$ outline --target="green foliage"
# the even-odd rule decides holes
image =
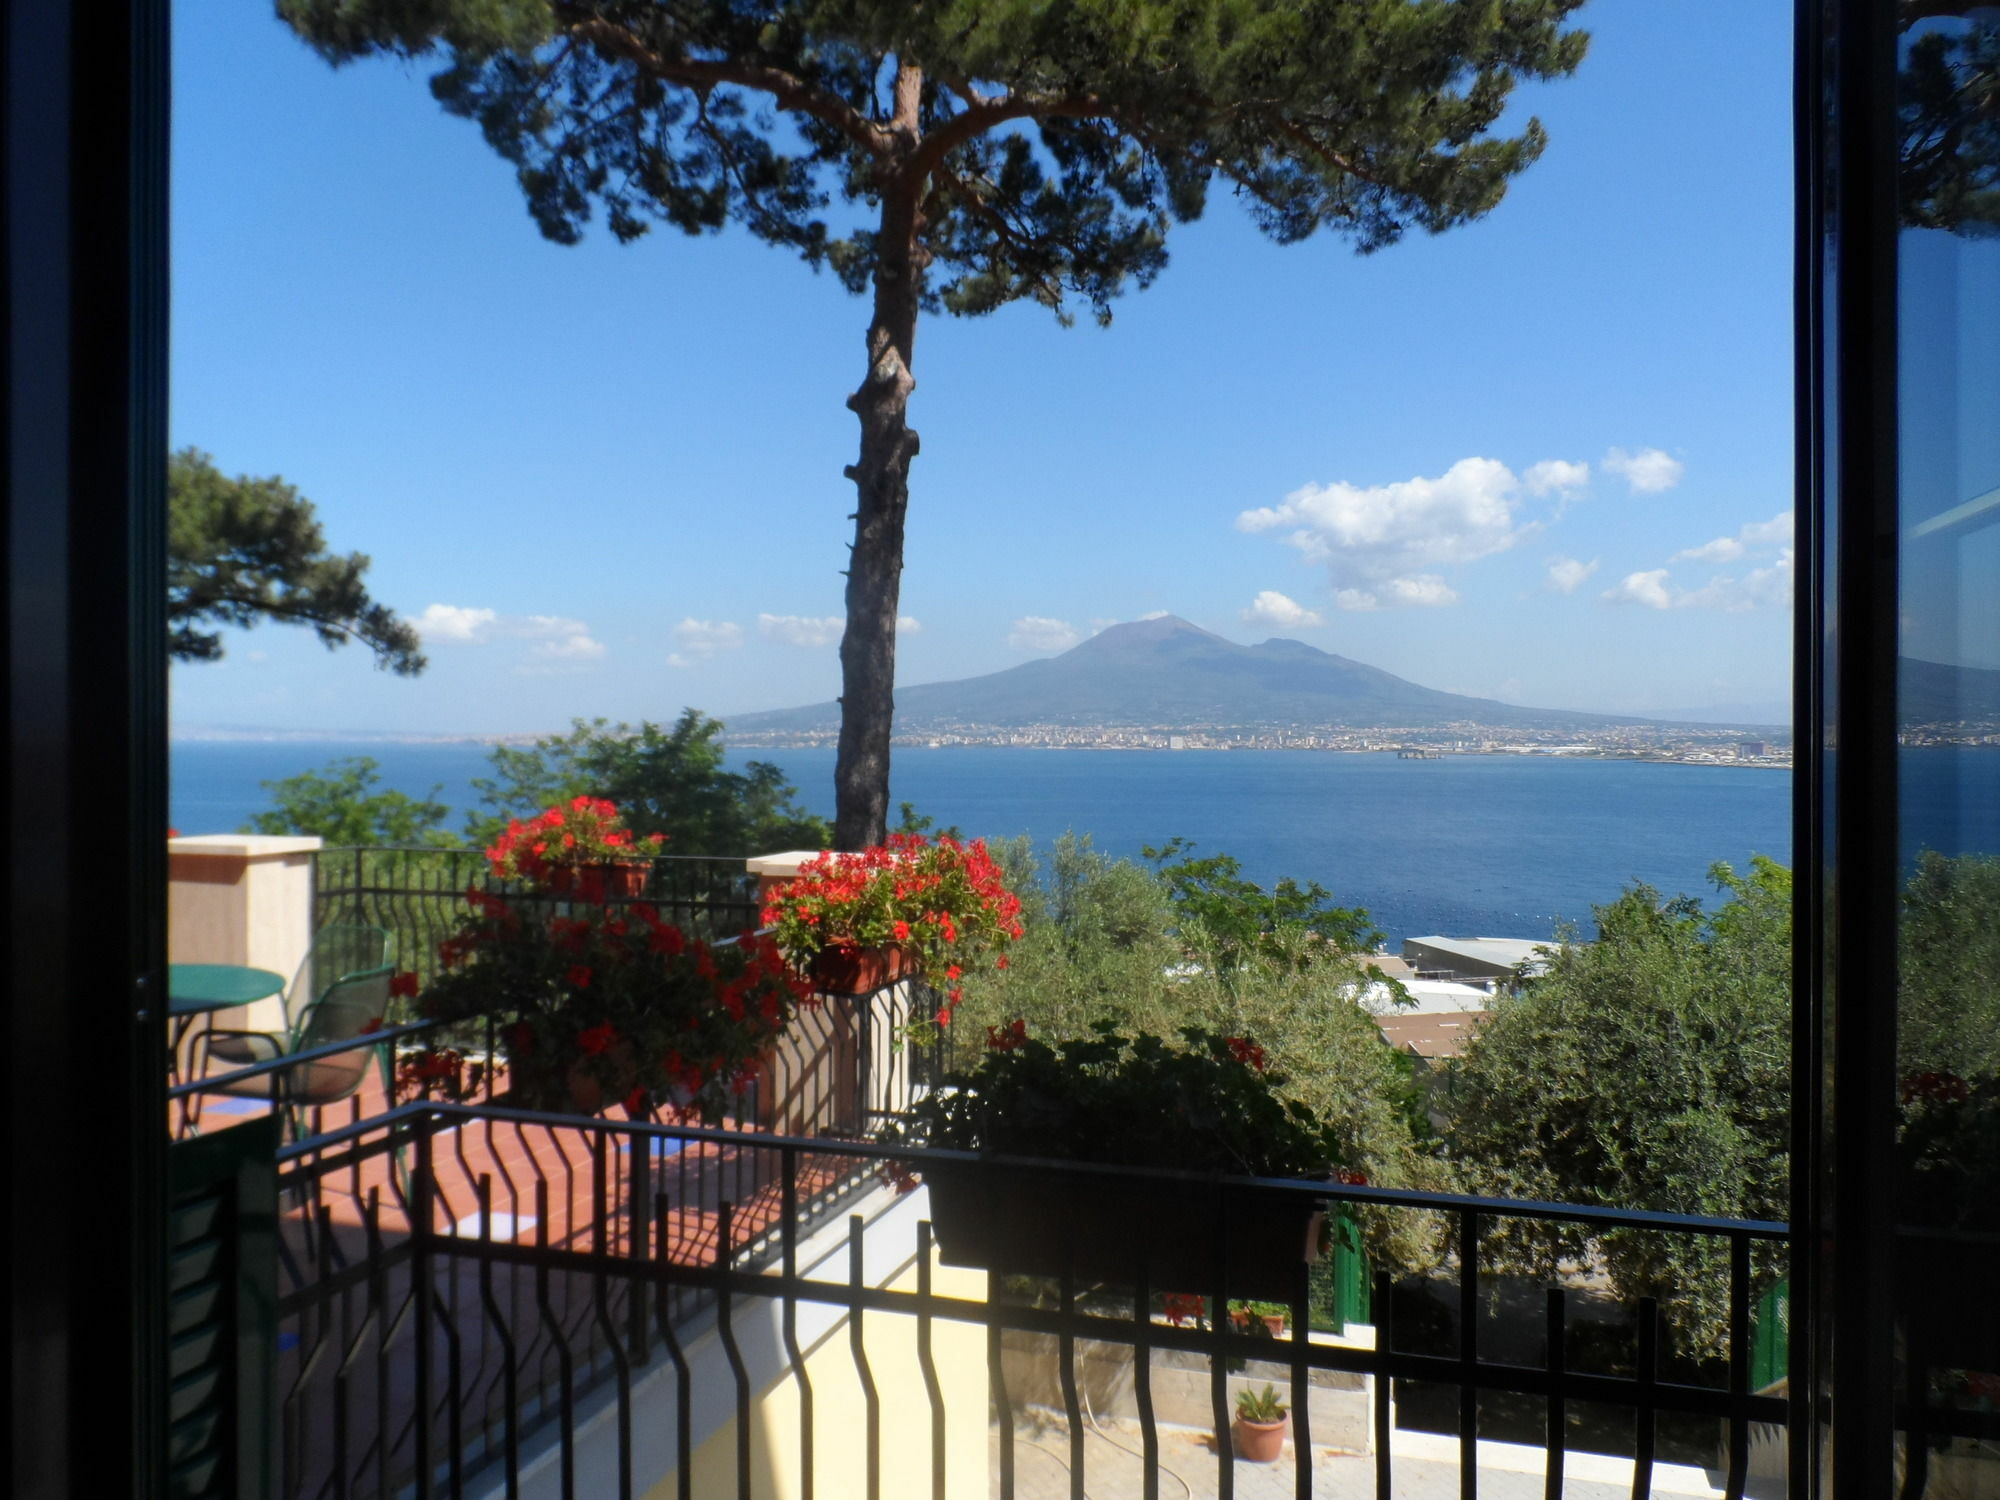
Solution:
[[[1710,874],[1727,900],[1712,913],[1690,896],[1667,901],[1642,884],[1597,910],[1598,941],[1560,946],[1546,974],[1515,996],[1502,996],[1451,1077],[1449,1142],[1468,1188],[1495,1195],[1707,1215],[1783,1219],[1788,1211],[1791,883],[1787,869],[1759,856],[1744,876],[1720,864]],[[1685,1354],[1716,1352],[1727,1324],[1727,1246],[1689,1236],[1620,1231],[1593,1241],[1546,1224],[1501,1225],[1488,1248],[1502,1264],[1548,1274],[1562,1260],[1602,1265],[1621,1297],[1657,1296]],[[1778,1273],[1775,1263],[1759,1261],[1763,1282]]]
[[[271,796],[274,807],[254,815],[244,832],[268,835],[318,836],[329,847],[378,846],[450,846],[457,840],[442,826],[451,809],[436,799],[443,786],[433,786],[430,798],[419,799],[397,790],[373,791],[380,780],[378,763],[373,757],[357,756],[333,760],[321,771],[260,783]]]
[[[925,1095],[910,1111],[911,1122],[927,1145],[1008,1155],[1290,1178],[1321,1178],[1343,1164],[1343,1142],[1307,1106],[1282,1094],[1283,1076],[1266,1072],[1262,1050],[1243,1038],[1221,1036],[1196,1026],[1182,1027],[1180,1046],[1146,1033],[1129,1036],[1103,1020],[1087,1036],[1049,1042],[1023,1032],[998,1033],[975,1067],[947,1075],[946,1087]]]
[[[2000,1075],[2000,858],[1984,855],[1951,856],[1925,850],[1904,890],[1900,924],[1899,1073],[1904,1077],[1930,1073],[1950,1073],[1969,1080]]]
[[[378,665],[402,675],[417,675],[427,666],[415,628],[369,597],[362,581],[371,560],[361,553],[330,555],[313,504],[281,478],[225,477],[206,453],[191,447],[175,452],[169,459],[168,592],[169,649],[174,660],[216,661],[224,652],[217,626],[248,628],[263,620],[308,625],[330,649],[357,640],[373,651]]]
[[[687,708],[669,730],[647,720],[636,727],[578,718],[569,733],[545,737],[526,748],[497,746],[491,755],[495,776],[472,783],[493,814],[468,818],[467,835],[475,844],[488,845],[503,832],[510,817],[525,819],[582,794],[615,802],[634,834],[667,836],[661,852],[671,855],[741,856],[828,846],[829,826],[796,804],[796,791],[776,764],[753,760],[740,773],[725,769],[721,722]]]
[[[899,214],[920,207],[926,306],[972,316],[1027,298],[1063,314],[1073,296],[1108,321],[1110,302],[1129,285],[1146,286],[1164,266],[1169,225],[1199,217],[1218,178],[1274,240],[1291,243],[1326,229],[1372,251],[1416,228],[1436,232],[1484,215],[1546,144],[1532,117],[1513,136],[1494,133],[1518,80],[1563,77],[1581,62],[1587,39],[1561,27],[1582,0],[989,0],[800,0],[747,7],[686,0],[278,0],[279,15],[334,63],[376,53],[442,57],[431,89],[445,109],[478,123],[490,145],[513,165],[533,219],[548,239],[573,244],[598,206],[615,238],[629,242],[658,221],[693,236],[733,223],[834,273],[851,292],[869,289]],[[915,84],[914,113],[899,115],[898,81]]]
[[[1990,12],[1940,24],[1937,6],[1913,6],[1905,2],[1904,30],[1925,19],[1933,24],[1905,40],[1897,86],[1900,147],[1897,180],[1902,222],[1909,226],[1948,230],[1969,236],[1988,237],[2000,231],[2000,29]]]
[[[1141,853],[1157,866],[1180,922],[1197,926],[1206,933],[1213,953],[1232,969],[1254,951],[1268,958],[1297,950],[1296,939],[1307,934],[1343,953],[1367,952],[1382,941],[1382,935],[1370,925],[1366,910],[1332,907],[1330,893],[1314,881],[1301,887],[1292,877],[1281,878],[1270,893],[1240,876],[1240,862],[1225,854],[1195,857],[1191,841],[1175,837],[1159,848],[1147,847]]]
[[[1236,1398],[1236,1415],[1239,1420],[1249,1423],[1266,1425],[1282,1421],[1290,1409],[1272,1384],[1266,1383],[1260,1392],[1245,1388]]]
[[[1369,978],[1353,957],[1298,925],[1287,926],[1228,966],[1200,920],[1182,918],[1165,881],[1153,869],[1097,851],[1085,835],[1059,838],[1044,869],[1026,839],[994,846],[1010,888],[1021,898],[1025,936],[1011,948],[1009,969],[968,974],[948,1037],[968,1059],[989,1032],[1021,1018],[1030,1034],[1047,1038],[1082,1036],[1103,1019],[1126,1031],[1173,1035],[1186,1025],[1255,1038],[1284,1082],[1280,1091],[1324,1120],[1340,1141],[1342,1163],[1380,1186],[1441,1188],[1449,1184],[1429,1142],[1423,1095],[1407,1059],[1383,1043],[1374,1019],[1356,1002]],[[1370,1211],[1361,1216],[1370,1252],[1384,1265],[1418,1271],[1434,1261],[1438,1227],[1415,1214]]]

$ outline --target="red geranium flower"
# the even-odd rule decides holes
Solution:
[[[402,971],[392,975],[389,985],[389,992],[392,997],[413,998],[419,993],[420,985],[419,978],[414,972]]]
[[[611,1023],[605,1022],[579,1033],[577,1039],[578,1048],[587,1055],[599,1055],[606,1051],[617,1039],[617,1032]]]

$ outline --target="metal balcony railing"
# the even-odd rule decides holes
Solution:
[[[427,980],[434,976],[438,942],[452,933],[465,911],[464,895],[469,888],[528,904],[557,905],[565,898],[526,892],[494,879],[480,850],[390,846],[322,848],[313,855],[314,930],[332,923],[355,923],[383,928],[395,934],[397,964]],[[756,879],[745,872],[743,858],[655,855],[641,900],[656,907],[663,919],[711,941],[755,929],[760,921]]]
[[[1135,1388],[1133,1496],[1160,1494],[1166,1377],[1204,1385],[1215,1438],[1213,1493],[1232,1497],[1237,1477],[1229,1430],[1232,1365],[1281,1388],[1292,1409],[1290,1491],[1308,1497],[1330,1459],[1313,1437],[1314,1386],[1334,1377],[1365,1389],[1373,1438],[1368,1491],[1400,1494],[1393,1410],[1422,1386],[1454,1388],[1461,1495],[1478,1494],[1482,1403],[1503,1396],[1540,1404],[1548,1494],[1561,1495],[1573,1411],[1588,1404],[1630,1412],[1632,1494],[1649,1494],[1661,1420],[1679,1416],[1710,1424],[1727,1495],[1744,1494],[1754,1426],[1787,1424],[1788,1401],[1751,1389],[1753,1250],[1786,1241],[1786,1225],[1264,1179],[1217,1181],[1169,1172],[996,1160],[875,1142],[531,1114],[495,1105],[418,1101],[293,1144],[280,1154],[279,1376],[282,1495],[497,1494],[749,1494],[781,1466],[794,1493],[865,1497],[962,1493],[967,1462],[1012,1500],[1033,1416],[1064,1431],[1071,1495],[1126,1493],[1091,1468],[1081,1361],[1124,1360]],[[1482,1346],[1482,1249],[1507,1220],[1691,1237],[1719,1245],[1728,1280],[1726,1356],[1719,1379],[1701,1384],[1667,1369],[1658,1306],[1635,1306],[1637,1359],[1622,1374],[1590,1369],[1568,1352],[1573,1285],[1547,1288],[1543,1356],[1528,1363]],[[1307,1265],[1297,1262],[1285,1338],[1162,1321],[1163,1292],[1207,1294],[1214,1308],[1236,1289],[1230,1246],[1244,1215],[1287,1203],[1303,1211],[1330,1200],[1446,1218],[1455,1247],[1445,1276],[1457,1314],[1448,1352],[1404,1335],[1389,1278],[1377,1280],[1374,1347],[1313,1338]],[[908,1173],[955,1172],[981,1183],[1027,1172],[1059,1186],[1041,1230],[1058,1261],[1071,1236],[1057,1201],[1149,1199],[1158,1212],[1131,1226],[1131,1274],[967,1281],[940,1262],[927,1206],[887,1277],[864,1269],[906,1202],[883,1185]],[[1164,1235],[1218,1246],[1211,1286],[1150,1286],[1146,1245]],[[1009,1391],[1029,1345],[1055,1362],[1044,1391]],[[891,1458],[914,1463],[917,1479],[890,1480]],[[966,1329],[984,1356],[967,1360]]]

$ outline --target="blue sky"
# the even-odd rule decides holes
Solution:
[[[1153,289],[1124,298],[1108,332],[1021,306],[975,321],[930,318],[918,333],[911,419],[924,444],[913,471],[899,674],[908,683],[1008,667],[1114,621],[1166,609],[1240,641],[1290,635],[1434,686],[1533,704],[1627,711],[1780,700],[1788,693],[1791,487],[1789,6],[1678,0],[1585,8],[1593,48],[1576,78],[1523,93],[1551,146],[1486,222],[1361,258],[1332,238],[1284,248],[1265,242],[1224,194],[1170,242],[1172,263]],[[412,682],[280,627],[230,636],[226,661],[174,669],[175,724],[427,732],[532,731],[582,715],[666,719],[688,704],[721,714],[832,698],[856,428],[842,401],[861,376],[865,308],[830,279],[738,233],[551,246],[533,230],[506,164],[429,98],[424,64],[327,68],[258,6],[185,5],[176,14],[172,436],[235,472],[284,474],[318,504],[334,547],[368,552],[375,595],[426,626],[431,670]]]

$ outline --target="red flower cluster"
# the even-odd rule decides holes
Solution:
[[[1225,1039],[1225,1044],[1234,1059],[1260,1072],[1265,1072],[1267,1065],[1266,1053],[1262,1047],[1244,1037],[1234,1036]]]
[[[395,1091],[398,1101],[430,1096],[435,1093],[453,1101],[463,1101],[477,1090],[485,1074],[484,1064],[475,1063],[468,1066],[462,1054],[455,1049],[447,1047],[431,1049],[402,1058],[396,1068]]]
[[[1199,1295],[1168,1293],[1163,1296],[1164,1312],[1170,1323],[1177,1327],[1191,1321],[1198,1324],[1204,1319],[1206,1304],[1205,1298]]]
[[[817,1003],[807,980],[793,969],[772,939],[760,933],[713,945],[674,926],[651,903],[549,905],[506,901],[473,891],[458,928],[439,945],[443,969],[423,995],[427,1015],[453,1022],[496,1014],[511,1019],[501,1030],[512,1088],[529,1108],[587,1109],[595,1099],[650,1113],[653,1101],[682,1103],[713,1122],[757,1079],[763,1060],[800,1005]]]
[[[403,998],[413,998],[419,993],[420,983],[418,975],[413,972],[401,971],[393,974],[390,980],[389,992],[392,997]]]
[[[800,872],[761,912],[789,958],[804,964],[823,951],[898,946],[930,983],[946,989],[946,1002],[937,1019],[946,1023],[961,994],[957,986],[972,963],[991,950],[1001,950],[1023,935],[1018,898],[1007,889],[1001,869],[981,839],[967,843],[945,834],[933,840],[915,834],[894,834],[883,844],[857,853],[825,853],[801,865]],[[993,959],[996,967],[1006,967],[1004,950]]]
[[[1369,1179],[1366,1173],[1355,1169],[1343,1168],[1335,1171],[1334,1180],[1342,1185],[1357,1186],[1369,1186]]]
[[[1013,1051],[1027,1042],[1027,1030],[1024,1019],[1017,1018],[1006,1027],[992,1026],[987,1027],[986,1048],[996,1051]]]
[[[1901,1087],[1901,1102],[1906,1105],[1919,1100],[1936,1103],[1956,1103],[1965,1101],[1971,1094],[1971,1086],[1959,1075],[1949,1072],[1928,1072],[1903,1079]]]
[[[504,833],[485,852],[493,876],[500,879],[524,879],[538,886],[549,885],[562,875],[572,876],[583,866],[647,859],[664,843],[664,835],[655,834],[641,840],[627,828],[615,803],[579,794],[566,804],[554,805],[530,820],[513,819]],[[587,884],[580,888],[587,899],[603,899],[601,881],[593,892]]]

